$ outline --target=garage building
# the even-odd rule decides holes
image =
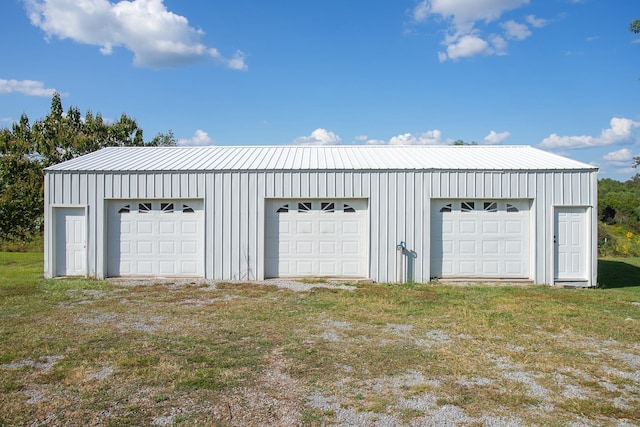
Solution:
[[[45,276],[138,277],[197,277],[219,280],[258,280],[275,277],[331,277],[366,278],[379,282],[415,281],[424,283],[432,278],[502,279],[525,280],[537,283],[595,286],[597,270],[597,168],[527,146],[258,146],[254,147],[111,147],[45,169]]]

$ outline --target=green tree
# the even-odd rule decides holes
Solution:
[[[637,19],[632,21],[631,22],[629,26],[629,31],[630,31],[637,34],[640,33],[640,20]]]
[[[168,146],[177,146],[177,141],[172,130],[169,130],[167,134],[159,133],[146,144],[149,146],[154,146],[158,147],[163,146],[167,147]]]
[[[5,128],[0,130],[0,239],[6,241],[26,241],[31,239],[35,234],[40,232],[42,227],[43,205],[43,185],[41,165],[34,156],[30,125],[27,116],[23,114],[19,122],[14,124],[12,130]]]
[[[37,121],[33,126],[33,138],[37,152],[44,168],[97,150],[101,148],[113,146],[140,146],[144,145],[142,130],[138,127],[137,122],[123,113],[118,121],[109,124],[105,122],[99,112],[95,117],[91,111],[87,112],[83,120],[80,111],[77,107],[70,107],[64,115],[60,95],[56,92],[52,98],[50,113],[42,120]]]
[[[105,121],[100,113],[94,114],[89,110],[83,118],[78,107],[71,107],[64,113],[60,94],[56,93],[52,96],[50,113],[43,119],[38,120],[31,125],[27,116],[23,115],[19,122],[13,124],[12,129],[4,128],[0,129],[0,241],[28,240],[41,231],[43,220],[43,168],[107,147],[116,146],[169,146],[176,145],[176,140],[172,130],[165,134],[159,133],[146,144],[143,139],[143,131],[138,126],[135,120],[123,113],[117,121],[109,123]]]

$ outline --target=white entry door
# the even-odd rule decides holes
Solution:
[[[555,210],[555,233],[554,237],[555,249],[555,281],[578,281],[587,280],[588,276],[587,261],[588,242],[587,233],[587,212],[586,208],[576,207],[557,207]]]
[[[55,265],[55,276],[78,276],[86,274],[86,226],[85,209],[82,207],[59,207],[54,209],[55,223],[55,251],[54,255]]]
[[[311,200],[274,200],[266,202],[265,277],[276,277],[330,276],[335,277],[368,277],[368,212],[366,200]]]
[[[441,200],[432,202],[431,228],[431,277],[528,278],[530,262],[530,212],[528,200]]]

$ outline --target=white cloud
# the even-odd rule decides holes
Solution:
[[[208,134],[208,133],[202,130],[198,129],[190,139],[178,139],[177,144],[181,146],[200,146],[213,145],[214,141]]]
[[[628,143],[633,142],[634,138],[633,132],[635,128],[640,127],[640,123],[630,119],[614,117],[610,122],[610,128],[603,130],[598,137],[585,135],[577,136],[560,136],[554,133],[542,141],[540,146],[545,148],[554,149],[560,148],[569,149],[605,146]]]
[[[296,138],[293,142],[294,145],[338,145],[342,143],[341,138],[336,134],[332,132],[322,128],[318,128],[312,132],[310,136],[303,136]]]
[[[501,18],[504,13],[519,8],[528,4],[530,0],[420,0],[412,10],[413,21],[417,23],[425,22],[432,16],[447,23],[448,27],[442,43],[445,47],[445,51],[438,52],[438,58],[442,62],[448,59],[452,60],[479,55],[505,55],[508,46],[505,39],[520,41],[532,36],[531,28],[540,28],[547,25],[548,21],[529,15],[525,17],[526,23],[521,23],[511,20],[498,24],[504,34],[498,34],[499,28],[494,34],[484,35],[475,27],[479,23],[488,24]]]
[[[500,25],[504,30],[507,38],[515,40],[523,40],[527,38],[532,35],[532,33],[528,26],[511,20],[505,22]]]
[[[613,165],[620,167],[630,167],[633,163],[633,159],[634,157],[631,151],[627,147],[619,150],[611,152],[603,156],[603,160]]]
[[[446,55],[439,55],[439,58],[442,62],[443,58],[454,59],[473,56],[480,54],[490,54],[492,51],[488,42],[480,38],[473,35],[465,35],[457,40],[457,42],[448,44]]]
[[[484,139],[485,143],[490,144],[500,144],[505,140],[511,135],[510,132],[506,131],[504,132],[498,133],[492,130],[491,130],[489,134]]]
[[[57,37],[91,45],[100,46],[100,52],[105,55],[111,54],[114,47],[123,46],[134,53],[134,64],[138,66],[156,68],[173,66],[200,61],[206,58],[212,58],[235,70],[247,70],[243,52],[238,51],[230,58],[225,58],[217,50],[202,43],[203,31],[190,26],[187,18],[168,11],[162,0],[137,0],[121,1],[113,3],[107,0],[24,0],[31,23],[44,31],[48,38]]]
[[[45,88],[44,83],[39,81],[27,80],[10,80],[0,79],[0,94],[6,94],[14,92],[18,92],[30,96],[38,96],[49,97],[53,95],[56,90],[52,88]]]
[[[541,28],[545,26],[549,23],[549,21],[544,19],[534,17],[536,16],[534,15],[528,15],[525,19],[528,24],[535,28]]]
[[[423,133],[417,134],[406,133],[392,137],[389,141],[389,145],[436,145],[444,143],[442,139],[442,134],[440,130],[431,130]]]
[[[379,139],[369,139],[365,135],[364,139],[360,137],[356,138],[357,141],[362,142],[368,145],[435,145],[452,144],[454,140],[448,139],[443,139],[441,130],[434,129],[436,130],[431,130],[421,133],[413,134],[415,133],[406,133],[397,135],[392,137],[387,141]]]
[[[489,22],[499,19],[504,12],[518,8],[529,3],[529,0],[475,0],[471,1],[467,0],[422,0],[416,6],[413,11],[414,19],[419,22],[426,20],[429,15],[439,15],[443,18],[452,20],[457,27],[476,21],[484,21]]]

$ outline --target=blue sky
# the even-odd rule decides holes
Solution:
[[[640,154],[640,36],[627,31],[631,20],[640,18],[639,0],[325,0],[321,2],[239,0],[224,2],[172,0],[4,0],[0,10],[0,126],[8,127],[25,112],[32,122],[48,114],[53,90],[62,94],[63,107],[75,106],[116,120],[123,112],[136,119],[146,139],[171,130],[183,145],[392,144],[449,144],[459,139],[480,144],[527,144],[599,166],[600,176],[626,180],[640,170],[632,169],[633,157]]]

